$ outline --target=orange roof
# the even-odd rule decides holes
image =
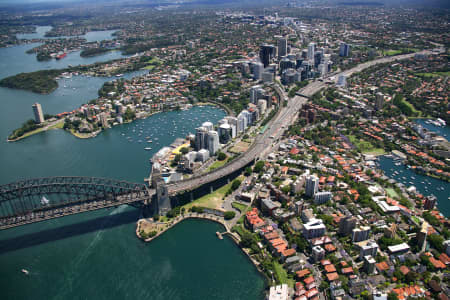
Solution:
[[[383,262],[377,263],[376,266],[379,271],[385,271],[389,269],[389,268],[388,264],[384,261]]]
[[[429,259],[431,263],[432,263],[435,268],[442,269],[446,268],[445,264],[441,261],[434,258],[435,257],[430,257]]]
[[[400,272],[404,275],[408,274],[410,271],[408,267],[403,265],[399,268],[400,270]]]
[[[353,273],[353,268],[351,267],[347,267],[345,268],[344,268],[340,271],[342,271],[342,274],[348,274]]]
[[[439,256],[439,260],[443,263],[447,265],[448,264],[450,264],[450,260],[449,256],[448,256],[444,253],[443,253]]]
[[[328,264],[330,265],[326,265],[324,268],[327,273],[337,272],[336,271],[336,269],[334,265],[332,264]]]
[[[298,278],[303,278],[305,276],[310,274],[310,273],[309,269],[302,269],[304,270],[297,271],[296,274]]]
[[[329,282],[330,280],[330,282],[338,279],[339,277],[337,272],[333,272],[335,273],[327,273],[326,275]]]
[[[314,283],[314,277],[310,276],[311,277],[308,277],[303,280],[306,285],[311,284],[313,281]]]
[[[284,257],[288,257],[293,255],[297,252],[295,250],[291,248],[291,249],[284,250],[282,253],[282,254]]]

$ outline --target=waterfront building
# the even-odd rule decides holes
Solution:
[[[355,227],[357,222],[357,221],[356,217],[352,216],[346,216],[342,218],[341,217],[339,224],[339,234],[343,236],[350,234]]]
[[[376,92],[375,102],[375,106],[376,110],[381,110],[383,108],[384,102],[384,95],[382,93],[378,92],[377,94]]]
[[[237,129],[238,133],[244,132],[247,127],[247,118],[243,111],[237,116],[238,122],[238,127]]]
[[[370,226],[361,226],[357,228],[354,228],[352,231],[352,242],[359,242],[367,240],[369,236],[370,232]]]
[[[436,204],[437,200],[436,196],[432,195],[425,197],[424,209],[426,210],[430,210],[434,209],[434,208]]]
[[[229,142],[231,140],[232,132],[231,126],[228,124],[223,124],[219,126],[219,133],[218,131],[219,136],[219,140],[221,144],[225,144]]]
[[[304,223],[303,234],[306,239],[310,239],[320,237],[324,235],[325,233],[326,228],[321,219],[312,219],[308,223]]]
[[[209,131],[207,135],[207,144],[210,155],[214,155],[216,154],[220,147],[219,136],[217,131]]]
[[[42,109],[41,104],[36,102],[32,105],[35,121],[35,123],[40,124],[44,122],[45,121]]]
[[[214,130],[214,127],[212,123],[208,121],[206,122],[204,122],[201,127],[205,128],[208,132]]]
[[[272,60],[272,59],[276,57],[277,48],[275,46],[266,44],[264,44],[260,46],[259,56],[264,68],[268,66]]]
[[[376,256],[378,249],[379,248],[377,243],[373,241],[370,241],[366,244],[361,246],[360,249],[360,254],[359,258],[362,260],[364,257],[365,256],[369,255],[373,257],[377,257]]]
[[[309,175],[306,179],[306,185],[305,192],[306,196],[313,198],[314,196],[318,189],[319,184],[319,180],[317,176],[313,175]]]
[[[288,47],[287,46],[287,39],[284,37],[280,36],[277,38],[278,56],[280,58],[286,56],[287,54]]]
[[[288,300],[289,298],[289,292],[288,285],[286,284],[281,284],[283,285],[279,285],[270,287],[269,295],[268,300]]]
[[[332,196],[332,193],[328,191],[323,191],[325,192],[318,192],[314,194],[314,203],[317,204],[322,204],[327,202],[331,200]]]
[[[344,42],[343,41],[340,45],[339,55],[342,57],[348,57],[350,53],[350,45]]]
[[[201,149],[206,149],[207,147],[206,142],[207,144],[207,140],[206,138],[208,130],[204,127],[199,127],[196,129],[195,142],[195,150],[197,151]]]
[[[238,121],[236,117],[228,116],[224,118],[226,119],[228,124],[230,125],[231,129],[231,137],[234,138],[238,135],[237,134]]]
[[[103,112],[99,114],[100,120],[101,123],[103,128],[108,128],[109,126],[109,124],[107,118],[107,114],[104,112]]]
[[[202,149],[198,151],[196,156],[196,160],[201,162],[203,163],[209,159],[210,155],[209,151],[206,149]]]

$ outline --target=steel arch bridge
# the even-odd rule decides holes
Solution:
[[[0,230],[59,217],[109,207],[124,204],[139,202],[149,203],[155,191],[150,189],[144,184],[131,183],[124,181],[104,178],[88,177],[72,177],[51,177],[31,179],[16,182],[0,186]]]

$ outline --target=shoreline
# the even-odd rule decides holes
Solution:
[[[72,130],[68,131],[58,127],[53,127],[59,123],[63,123],[64,119],[61,119],[53,125],[46,129],[39,128],[30,132],[26,133],[22,136],[11,140],[7,137],[7,142],[15,142],[46,131],[56,129],[61,129],[69,133],[75,137],[80,139],[84,139],[95,138],[97,135],[106,130],[116,126],[121,125],[132,123],[140,119],[145,119],[159,113],[174,111],[178,110],[173,109],[171,110],[154,112],[147,114],[143,117],[134,119],[134,120],[124,122],[121,124],[112,125],[112,126],[106,129],[100,130],[94,132],[88,133],[82,133],[76,132]],[[211,102],[200,102],[202,103],[193,104],[192,107],[197,106],[214,106],[224,110],[229,116],[229,110],[224,108],[223,106],[217,103]]]
[[[186,220],[191,219],[198,219],[210,221],[218,223],[222,225],[226,231],[221,233],[216,232],[216,234],[224,235],[228,235],[235,244],[248,258],[255,267],[260,274],[264,277],[267,284],[269,281],[269,279],[264,272],[260,269],[260,263],[251,257],[251,256],[240,244],[240,237],[230,230],[227,225],[223,218],[215,215],[204,213],[194,213],[190,212],[183,215],[180,215],[173,219],[171,223],[167,224],[168,226],[164,229],[159,232],[154,236],[146,239],[142,238],[140,233],[141,223],[144,222],[149,222],[148,219],[144,218],[139,219],[136,224],[136,228],[135,232],[137,237],[145,243],[149,243],[166,232],[174,227],[178,224]]]

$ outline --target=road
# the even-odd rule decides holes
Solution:
[[[307,101],[306,97],[297,96],[289,101],[285,92],[276,84],[273,85],[282,100],[278,114],[269,122],[268,130],[258,136],[248,151],[244,153],[229,163],[210,172],[198,175],[185,180],[168,184],[168,188],[169,194],[174,195],[181,192],[191,190],[197,187],[214,181],[230,174],[242,168],[247,165],[255,159],[262,158],[273,150],[274,142],[282,135],[286,128],[294,122],[298,112]],[[417,54],[417,53],[411,53],[397,56],[386,57],[360,64],[352,69],[346,70],[335,75],[335,82],[340,75],[350,76],[353,74],[380,63],[387,63],[399,60],[410,58]],[[315,81],[300,90],[299,93],[305,96],[309,97],[324,88],[329,86],[324,82],[331,77],[327,77],[322,81]],[[425,50],[418,53],[429,55],[434,53],[431,51]],[[287,106],[282,105],[286,100]]]

